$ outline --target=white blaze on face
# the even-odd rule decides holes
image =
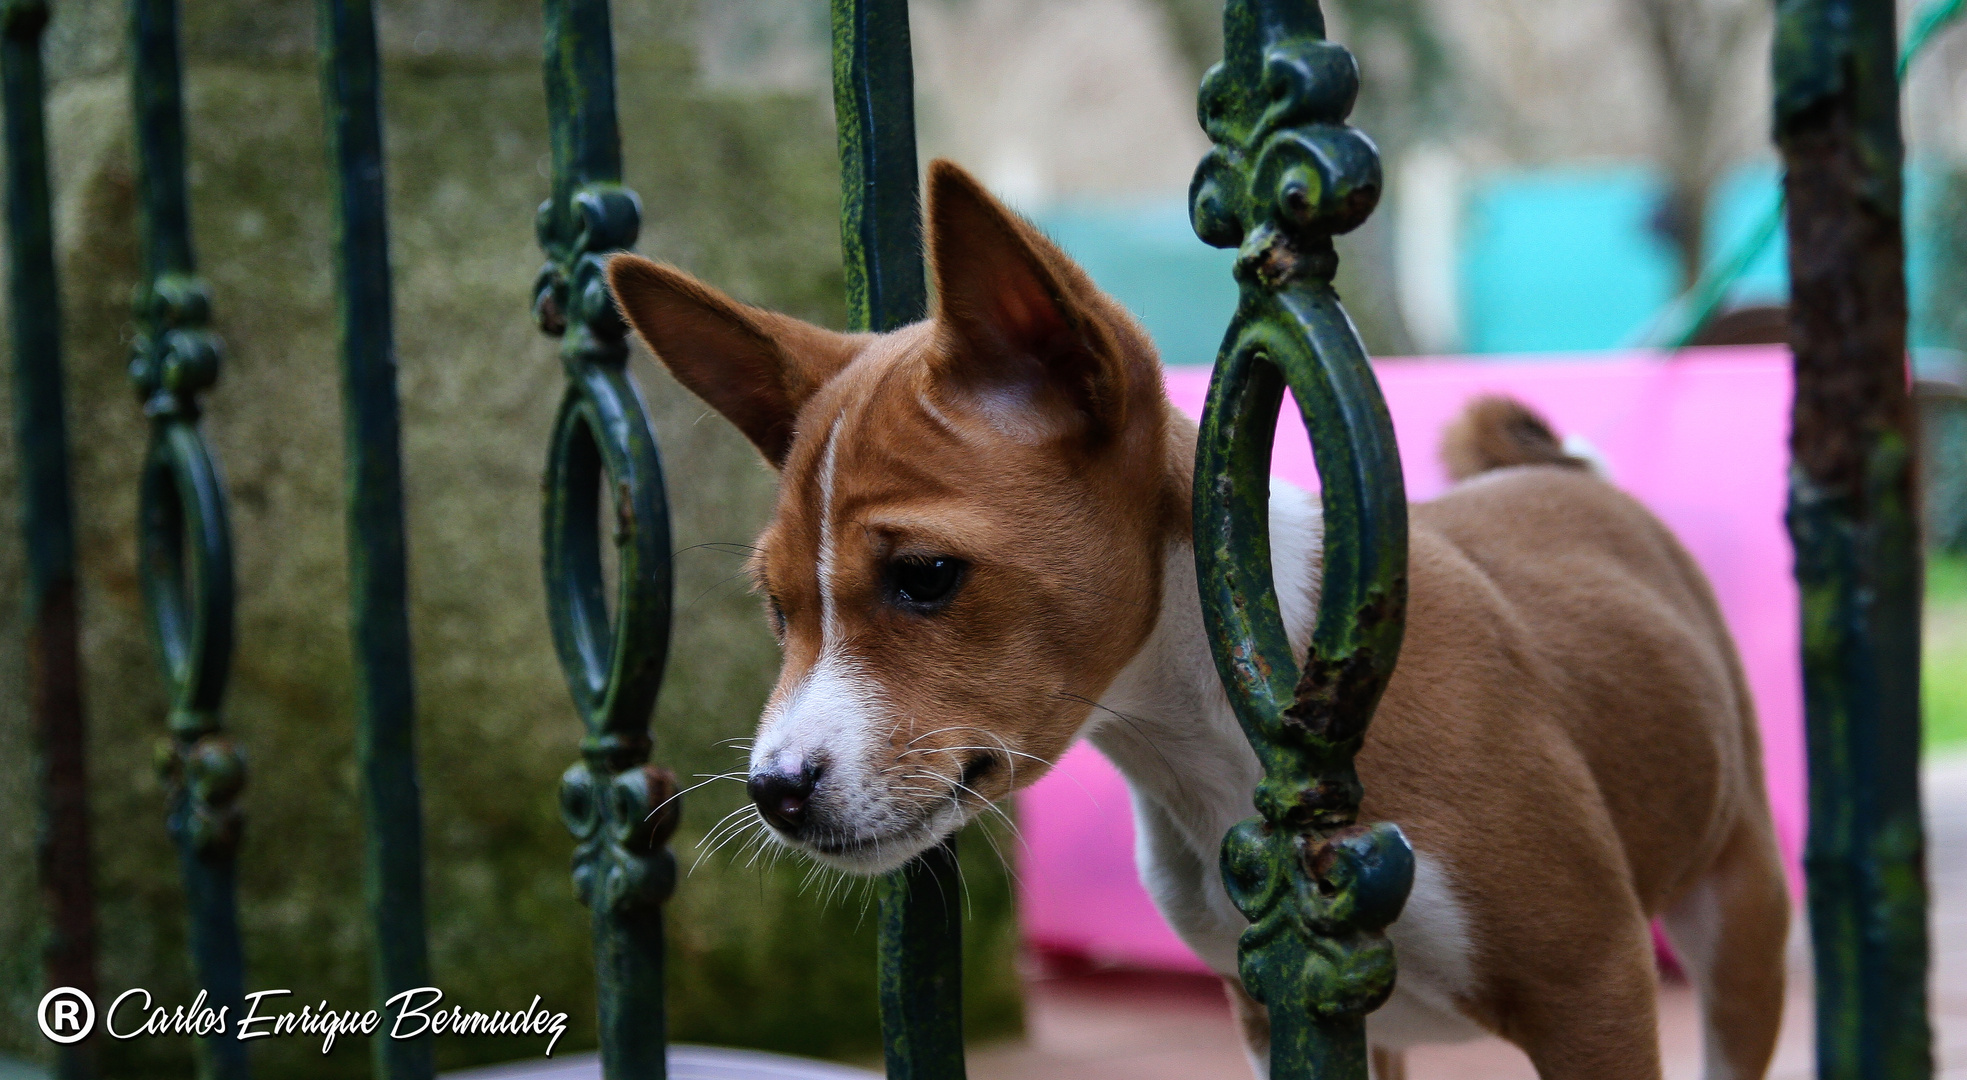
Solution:
[[[835,553],[833,527],[834,480],[837,462],[837,446],[842,419],[836,416],[824,447],[818,479],[820,497],[819,532],[816,573],[822,608],[822,633],[821,666],[840,647],[841,636],[832,578],[835,568]]]
[[[763,715],[751,762],[751,772],[799,773],[808,768],[824,764],[821,792],[829,811],[827,816],[851,831],[856,823],[841,818],[864,802],[874,778],[873,759],[887,720],[876,684],[848,658],[826,654],[793,685],[775,697]]]
[[[825,769],[812,806],[837,841],[893,827],[875,761],[893,721],[877,683],[857,660],[847,654],[835,596],[834,485],[841,420],[836,419],[825,444],[817,477],[819,504],[819,541],[815,568],[821,604],[821,646],[817,662],[789,686],[782,686],[764,712],[750,762],[751,772],[799,773],[814,766]]]

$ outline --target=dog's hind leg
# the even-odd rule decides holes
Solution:
[[[1666,933],[1700,997],[1704,1026],[1704,1080],[1762,1080],[1773,1055],[1780,1024],[1785,986],[1785,950],[1790,914],[1790,900],[1777,847],[1766,822],[1749,821],[1739,825],[1710,868],[1662,918]]]
[[[1526,1052],[1542,1080],[1662,1080],[1657,1018],[1657,979],[1649,924],[1633,897],[1629,903],[1608,903],[1564,911],[1565,935],[1592,947],[1533,959],[1488,990],[1500,1007],[1499,1034]]]

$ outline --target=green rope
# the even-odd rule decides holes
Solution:
[[[1645,343],[1676,350],[1686,347],[1715,316],[1733,285],[1760,256],[1780,229],[1783,219],[1784,200],[1780,197],[1752,234],[1739,244],[1728,258],[1704,271],[1691,288],[1671,302],[1647,329]]]
[[[1679,351],[1690,344],[1715,316],[1733,285],[1765,250],[1781,228],[1785,199],[1780,197],[1754,231],[1726,259],[1707,268],[1690,288],[1674,300],[1642,331],[1640,345]],[[1911,64],[1937,33],[1953,22],[1967,9],[1967,0],[1930,0],[1915,18],[1903,46],[1897,66],[1897,77],[1902,83]]]
[[[1963,8],[1967,6],[1967,0],[1932,0],[1918,15],[1902,49],[1896,70],[1898,79],[1903,82],[1912,61],[1934,35],[1962,14]]]

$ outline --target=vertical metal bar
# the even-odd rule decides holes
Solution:
[[[648,728],[666,666],[672,596],[668,509],[660,458],[646,404],[627,368],[626,327],[604,284],[607,259],[636,241],[642,208],[635,193],[622,186],[608,0],[546,0],[544,63],[553,162],[552,195],[538,210],[537,235],[549,258],[535,281],[534,315],[543,331],[561,338],[560,354],[568,383],[551,440],[544,492],[543,571],[554,638],[577,712],[586,727],[582,761],[564,773],[560,794],[564,820],[577,839],[573,875],[576,894],[591,909],[603,1073],[607,1080],[659,1080],[666,1075],[663,905],[675,889],[675,859],[665,846],[681,815],[672,773],[647,764],[654,747]],[[617,551],[616,614],[609,616],[598,528],[607,528]]]
[[[49,16],[46,0],[9,0],[0,6],[0,83],[4,88],[6,180],[14,418],[22,475],[22,526],[28,573],[27,693],[38,758],[41,810],[36,856],[48,922],[43,966],[49,986],[75,987],[94,998],[97,990],[95,920],[72,518],[60,341],[60,305],[55,267],[45,130],[41,41]],[[59,1080],[85,1080],[97,1074],[94,1038],[56,1048]]]
[[[843,187],[842,236],[850,329],[888,331],[925,317],[927,301],[913,101],[912,59],[906,0],[832,0],[834,90]],[[885,877],[879,885],[879,983],[887,1072],[891,1080],[960,1080],[965,1071],[962,1040],[961,932],[954,838]]]
[[[1239,942],[1239,974],[1246,990],[1269,1008],[1272,1077],[1278,1080],[1366,1080],[1365,1018],[1392,992],[1395,956],[1382,931],[1398,916],[1412,883],[1413,853],[1397,826],[1357,822],[1362,789],[1352,763],[1399,653],[1404,627],[1407,545],[1404,484],[1390,419],[1363,347],[1331,284],[1338,263],[1332,238],[1361,224],[1375,206],[1382,186],[1377,149],[1344,121],[1358,92],[1358,67],[1347,50],[1324,39],[1323,17],[1311,0],[1230,0],[1225,10],[1225,58],[1202,81],[1199,115],[1214,144],[1191,183],[1191,221],[1204,242],[1236,250],[1240,303],[1216,362],[1198,441],[1194,512],[1197,566],[1207,629],[1221,680],[1265,772],[1253,799],[1261,816],[1236,825],[1224,840],[1221,863],[1228,893],[1252,925]],[[1298,403],[1316,452],[1325,527],[1319,617],[1302,670],[1286,639],[1272,580],[1268,533],[1269,467],[1277,415],[1287,385]]]
[[[617,113],[610,9],[603,0],[549,0],[545,13],[544,60],[553,166],[552,195],[549,204],[557,214],[569,213],[575,190],[588,184],[620,184],[621,158]]]
[[[878,988],[883,1025],[886,1072],[891,1080],[960,1080],[965,1074],[961,1017],[962,999],[961,885],[953,838],[930,850],[881,879],[878,886]]]
[[[1828,1079],[1929,1077],[1933,1066],[1927,1007],[1927,899],[1919,792],[1919,650],[1922,567],[1913,472],[1915,416],[1908,389],[1901,173],[1903,162],[1895,71],[1896,23],[1893,0],[1779,0],[1774,52],[1776,138],[1785,159],[1795,383],[1788,520],[1802,600],[1805,703],[1811,794],[1806,860],[1817,985],[1818,1074]]]
[[[884,332],[925,317],[927,304],[914,115],[911,47],[906,0],[832,0],[834,90],[843,187],[842,230],[850,329]]]
[[[220,474],[199,428],[198,394],[214,384],[222,355],[217,338],[208,331],[209,301],[205,284],[196,277],[189,223],[176,0],[131,0],[133,106],[145,272],[134,302],[138,326],[130,372],[151,428],[150,446],[140,483],[139,566],[160,664],[170,694],[169,737],[158,754],[171,794],[168,820],[185,882],[194,972],[212,1007],[242,1012],[245,973],[236,908],[236,856],[242,821],[236,802],[246,777],[243,757],[222,731],[220,712],[231,657],[234,599],[227,502]],[[200,1075],[210,1080],[244,1080],[248,1075],[246,1042],[216,1034],[198,1040]]]
[[[359,701],[358,746],[367,828],[365,893],[374,936],[373,991],[378,1001],[429,983],[426,951],[420,799],[414,749],[414,713],[396,370],[392,333],[393,305],[386,230],[379,59],[374,14],[370,0],[319,0],[319,41],[336,201],[338,294],[340,311],[353,629]],[[376,1038],[372,1042],[377,1074],[387,1080],[423,1080],[433,1074],[429,1036],[403,1040]]]

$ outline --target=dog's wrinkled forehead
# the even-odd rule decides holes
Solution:
[[[773,530],[785,528],[806,540],[809,554],[817,554],[820,536],[841,523],[859,521],[883,506],[939,498],[963,490],[969,456],[984,450],[991,434],[968,411],[943,399],[930,374],[936,341],[932,325],[923,322],[877,340],[817,393],[799,413],[794,441],[783,468]]]
[[[799,414],[791,448],[784,463],[774,517],[761,543],[768,586],[776,592],[804,593],[796,598],[829,606],[835,577],[844,571],[840,558],[842,530],[856,530],[850,547],[863,548],[867,529],[881,517],[881,509],[947,489],[949,480],[928,462],[936,453],[939,411],[924,388],[923,353],[930,338],[925,325],[879,339],[813,396]]]

